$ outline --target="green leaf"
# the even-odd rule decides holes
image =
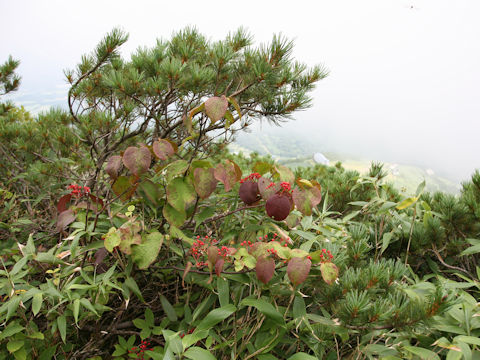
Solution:
[[[73,303],[73,313],[75,321],[75,323],[78,323],[79,312],[80,308],[80,301],[79,299],[75,299]]]
[[[64,343],[66,342],[66,319],[65,315],[60,315],[62,316],[57,317],[57,321],[58,329],[60,333],[61,338]]]
[[[208,330],[231,315],[232,313],[236,311],[236,307],[232,304],[230,304],[225,306],[215,309],[209,312],[206,317],[202,320],[196,328],[196,330]]]
[[[20,349],[24,345],[24,341],[18,340],[10,340],[7,344],[7,350],[11,353],[12,353]]]
[[[480,346],[480,338],[477,337],[460,335],[461,336],[456,336],[454,339],[454,341],[459,341],[464,342],[469,344],[478,345]]]
[[[22,348],[18,350],[13,354],[15,358],[15,360],[27,360],[27,353],[25,349],[26,348]]]
[[[385,233],[382,238],[382,247],[380,253],[381,255],[386,250],[389,245],[391,239],[393,235],[393,233],[391,232],[387,233]]]
[[[213,192],[216,188],[218,181],[215,177],[213,168],[206,169],[198,167],[194,171],[194,184],[195,190],[201,199],[205,199],[209,197]]]
[[[20,332],[25,329],[24,327],[14,322],[11,322],[4,330],[0,332],[0,340],[2,340],[12,336]]]
[[[32,301],[32,311],[34,315],[37,315],[41,308],[43,300],[43,295],[41,292],[34,294]]]
[[[293,172],[287,167],[283,165],[278,165],[274,166],[273,170],[282,182],[289,182],[290,184],[294,184],[295,180],[295,176]]]
[[[168,184],[172,179],[173,179],[180,175],[183,175],[189,166],[187,161],[185,160],[178,160],[171,163],[165,167],[166,173],[166,178]]]
[[[215,210],[214,207],[207,207],[204,209],[194,217],[196,224],[194,225],[199,226],[202,222],[211,217],[215,214]]]
[[[239,117],[239,120],[242,117],[241,110],[239,105],[237,101],[232,97],[228,97],[227,99],[229,103],[231,103],[234,107]]]
[[[216,360],[216,358],[207,350],[203,349],[199,347],[191,347],[183,354],[185,357],[194,360]]]
[[[229,304],[230,297],[229,290],[229,284],[228,280],[220,277],[218,277],[217,280],[217,284],[218,294],[220,305],[221,307],[225,306]]]
[[[16,295],[9,300],[8,301],[7,310],[6,321],[7,321],[15,314],[18,307],[21,299],[20,296],[19,296]]]
[[[331,285],[338,278],[339,270],[337,266],[333,263],[329,262],[325,262],[320,265],[320,269],[321,271],[322,277],[327,284]]]
[[[422,183],[419,184],[416,191],[416,196],[417,198],[421,196],[424,191],[426,183],[424,179],[422,182]]]
[[[147,234],[141,244],[136,245],[132,245],[132,257],[135,263],[138,265],[139,269],[146,269],[156,260],[164,239],[164,236],[157,231]]]
[[[317,357],[312,356],[307,354],[303,352],[299,352],[286,359],[289,360],[317,360]]]
[[[184,223],[186,219],[186,215],[185,211],[178,211],[169,204],[165,204],[164,208],[163,209],[163,214],[164,216],[170,224],[176,227],[181,227]]]
[[[120,235],[115,227],[111,227],[108,232],[108,233],[104,235],[104,245],[106,249],[110,252],[113,252],[113,250],[116,246],[120,245],[121,241]]]
[[[81,305],[87,309],[88,310],[92,312],[96,315],[99,316],[99,315],[94,307],[90,301],[86,298],[81,298],[80,301]]]
[[[161,303],[164,310],[167,316],[170,321],[175,322],[178,320],[175,310],[171,304],[168,300],[164,295],[161,295],[160,298]]]
[[[244,298],[241,303],[241,306],[250,306],[254,307],[263,314],[267,317],[271,319],[276,323],[282,326],[285,326],[285,321],[282,315],[275,308],[272,304],[262,299]]]
[[[135,181],[135,177],[133,176],[128,177],[126,176],[119,176],[112,185],[112,189],[116,196],[120,196],[120,198],[123,202],[127,201],[131,198],[134,193],[136,189]]]
[[[411,346],[404,346],[404,349],[414,354],[419,356],[422,360],[440,360],[440,359],[436,353],[430,350],[424,348]]]
[[[167,201],[173,208],[179,212],[185,211],[188,207],[192,205],[195,200],[196,196],[195,190],[192,184],[188,182],[188,178],[177,177],[168,183],[166,191],[167,191]]]
[[[53,345],[45,349],[41,352],[39,357],[38,360],[51,360],[55,354],[57,345]]]
[[[133,278],[131,277],[127,277],[125,280],[125,284],[129,290],[130,289],[143,303],[144,301],[144,300],[140,290],[137,284]]]

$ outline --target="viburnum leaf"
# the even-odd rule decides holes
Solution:
[[[135,221],[135,218],[132,218],[121,226],[121,227],[117,229],[117,233],[120,235],[120,239],[119,250],[126,254],[130,255],[132,252],[131,246],[135,244],[141,244],[142,240],[141,236],[139,233],[141,229],[141,226],[139,222]]]
[[[275,266],[275,262],[271,257],[267,257],[263,255],[257,259],[256,268],[256,273],[257,277],[262,283],[266,284],[270,281],[274,274]]]
[[[59,199],[57,206],[57,211],[60,213],[65,212],[63,211],[67,210],[69,204],[71,200],[72,196],[71,194],[66,194]]]
[[[131,175],[133,176],[128,177],[126,176],[122,176],[118,177],[112,185],[112,189],[116,196],[120,196],[121,201],[126,201],[131,198],[135,191],[137,186],[135,182],[135,176]]]
[[[307,258],[293,257],[288,263],[287,270],[287,274],[291,282],[296,286],[304,282],[308,276],[311,266],[311,261]]]
[[[272,165],[266,162],[258,161],[253,165],[253,172],[259,173],[261,175],[271,171],[272,167]]]
[[[237,173],[233,164],[229,163],[224,164],[226,165],[220,164],[218,164],[216,168],[214,170],[214,175],[216,179],[224,184],[225,190],[227,192],[231,190],[234,184],[238,181],[237,177]]]
[[[283,165],[277,165],[273,167],[273,170],[278,177],[279,177],[280,181],[284,182],[288,182],[292,184],[293,184],[295,180],[295,176],[293,172],[287,167]]]
[[[292,197],[296,207],[303,214],[308,216],[312,214],[312,208],[316,206],[320,203],[321,199],[321,190],[319,184],[318,186],[314,186],[310,188],[306,188],[302,189],[297,187],[293,190]]]
[[[124,153],[122,160],[124,165],[134,174],[138,176],[148,170],[150,166],[151,160],[151,155],[150,151],[147,147],[143,146],[139,147],[132,147],[127,148]]]
[[[59,214],[58,218],[57,219],[57,225],[56,230],[59,232],[66,228],[66,227],[74,221],[76,217],[72,209],[68,209]]]
[[[212,124],[223,118],[228,108],[228,102],[225,96],[223,94],[220,98],[215,96],[208,99],[205,103],[205,111],[207,115],[210,119]]]
[[[164,139],[160,139],[153,142],[152,149],[154,153],[158,158],[162,160],[166,160],[173,155],[175,151],[172,145],[168,140]]]
[[[240,107],[237,101],[232,97],[228,97],[227,99],[234,107],[239,117],[239,120],[242,116],[242,115]]]
[[[264,200],[268,200],[271,196],[277,193],[281,188],[280,184],[273,183],[269,180],[263,177],[262,177],[258,179],[258,185],[260,194]]]
[[[219,260],[218,258],[215,264],[215,272],[218,277],[220,277],[220,275],[223,270],[224,265],[225,261],[223,258],[220,258]]]
[[[178,211],[185,211],[195,200],[195,190],[192,184],[190,183],[188,178],[177,177],[170,181],[167,186],[167,200],[170,205]]]
[[[322,277],[326,283],[330,285],[338,278],[339,270],[337,266],[334,263],[330,262],[325,262],[320,265],[320,268],[322,276]]]
[[[122,166],[122,157],[118,155],[113,155],[115,156],[112,156],[108,159],[107,164],[105,168],[106,173],[114,180],[117,179],[117,178]]]
[[[218,258],[218,250],[219,250],[217,246],[210,246],[207,248],[208,266],[211,271],[216,263]]]
[[[181,211],[176,210],[176,209],[169,204],[168,203],[164,206],[163,210],[163,214],[167,221],[172,225],[176,227],[181,227],[185,221],[186,219],[186,215],[185,210]]]
[[[194,186],[197,193],[201,199],[205,199],[209,197],[215,189],[218,181],[215,177],[214,170],[213,168],[206,169],[199,167],[194,170]]]
[[[141,244],[136,245],[132,246],[132,257],[133,259],[140,269],[145,269],[149,267],[156,259],[161,247],[164,238],[162,234],[157,231],[151,233],[144,237]]]
[[[120,235],[115,227],[111,227],[108,232],[108,233],[103,236],[105,249],[106,249],[110,252],[112,252],[114,248],[120,244],[121,240]]]

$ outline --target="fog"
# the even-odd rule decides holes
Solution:
[[[468,178],[475,168],[480,168],[480,55],[479,37],[480,33],[480,2],[476,0],[421,0],[303,1],[246,1],[238,2],[204,1],[161,2],[157,1],[84,1],[76,3],[65,1],[16,1],[0,2],[2,18],[0,25],[0,63],[10,54],[22,62],[18,72],[23,77],[21,89],[11,99],[35,112],[64,102],[66,92],[63,70],[75,66],[82,54],[91,51],[99,40],[115,26],[120,26],[130,33],[130,39],[122,49],[125,56],[139,46],[153,46],[157,37],[168,38],[172,32],[188,25],[193,25],[213,40],[224,38],[228,32],[244,25],[254,35],[256,43],[269,41],[273,33],[281,33],[295,40],[294,58],[309,64],[324,64],[330,71],[330,75],[320,82],[313,94],[313,108],[295,115],[296,120],[275,131],[294,132],[318,142],[319,150],[349,153],[378,160],[416,164],[434,169],[458,180]],[[262,131],[268,131],[268,126],[262,126]]]

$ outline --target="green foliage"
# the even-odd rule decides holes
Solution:
[[[140,49],[129,62],[119,58],[118,49],[127,36],[116,29],[67,77],[72,85],[69,95],[70,114],[55,109],[34,119],[17,109],[0,114],[1,133],[18,134],[0,143],[7,156],[1,158],[0,228],[0,356],[20,359],[85,358],[220,359],[455,358],[472,359],[479,356],[479,278],[478,255],[480,176],[477,171],[458,197],[426,193],[422,183],[416,193],[403,197],[386,182],[382,164],[373,164],[367,176],[344,170],[340,164],[292,170],[267,158],[228,154],[213,134],[230,135],[261,115],[275,122],[308,105],[307,91],[325,74],[291,61],[292,43],[279,37],[257,49],[250,46],[250,38],[242,29],[221,42],[210,43],[194,29],[187,29],[149,49]],[[288,217],[278,222],[269,211],[268,201],[279,197]]]

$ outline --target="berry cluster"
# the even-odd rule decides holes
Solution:
[[[251,173],[251,174],[244,178],[240,180],[240,183],[244,183],[246,181],[252,181],[257,180],[262,176],[258,173]]]
[[[204,257],[206,255],[208,247],[212,245],[214,245],[219,242],[215,239],[210,239],[209,235],[202,238],[199,236],[197,236],[195,241],[193,242],[192,247],[190,250],[190,252],[192,256],[196,261],[195,266],[199,268],[207,265],[207,261],[200,261],[200,259]]]
[[[90,193],[90,188],[86,186],[83,187],[76,184],[72,184],[67,187],[71,190],[71,195],[78,198],[82,196]]]
[[[150,346],[151,344],[145,340],[144,339],[138,347],[132,347],[130,351],[129,349],[129,353],[132,353],[137,355],[136,359],[141,359],[143,360],[145,355],[145,351],[151,351],[154,349],[150,348]]]
[[[230,256],[230,249],[228,247],[224,246],[222,246],[222,247],[218,249],[218,255],[224,258],[225,259],[229,254]]]
[[[291,186],[289,182],[282,182],[280,185],[282,189],[281,188],[282,193],[286,193],[290,194],[292,191]]]
[[[247,246],[252,247],[252,245],[253,245],[251,241],[245,241],[247,240],[243,241],[243,242],[239,244],[242,246]]]
[[[268,253],[274,255],[274,256],[277,255],[277,250],[273,249],[275,248],[271,248],[266,250],[267,252]]]
[[[323,262],[327,261],[331,261],[333,259],[333,255],[331,254],[330,250],[322,249],[322,253],[324,253],[319,255],[319,256],[322,261]]]

